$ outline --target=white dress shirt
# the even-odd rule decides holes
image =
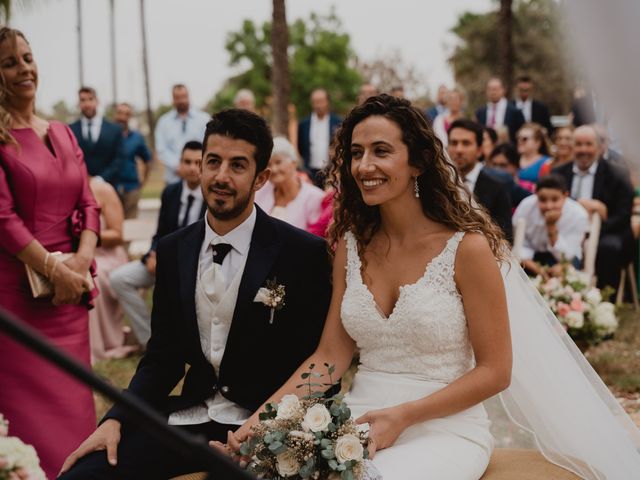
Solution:
[[[487,105],[486,125],[495,129],[504,126],[505,116],[507,108],[508,102],[506,98],[502,97],[498,102],[494,104],[490,102]],[[493,108],[495,108],[495,112],[494,123],[493,125],[490,124],[491,114]]]
[[[198,140],[200,143],[203,139],[206,126],[211,117],[209,114],[195,109],[190,109],[185,117],[180,116],[176,110],[174,108],[160,117],[155,130],[155,139],[156,151],[159,159],[165,167],[165,181],[168,183],[173,183],[180,180],[177,171],[180,161],[181,154],[184,146],[188,141]]]
[[[515,227],[520,218],[525,218],[525,228],[524,243],[519,257],[525,260],[531,260],[536,252],[550,252],[558,260],[564,258],[570,261],[574,258],[582,259],[582,243],[589,228],[589,219],[587,211],[577,202],[570,198],[566,198],[562,209],[561,216],[556,225],[558,233],[557,239],[554,245],[550,245],[545,219],[538,206],[538,198],[535,194],[523,199],[515,211],[512,220]]]
[[[223,236],[218,235],[205,220],[205,235],[200,252],[195,294],[196,312],[201,345],[204,354],[214,368],[218,375],[232,321],[240,283],[250,246],[252,235],[256,220],[256,211],[255,206],[250,216],[235,229]],[[221,392],[205,400],[204,405],[198,405],[170,414],[169,425],[191,425],[205,423],[212,420],[224,424],[241,425],[254,413],[247,410],[225,398]],[[221,265],[213,262],[212,244],[228,243],[233,247],[225,257]]]
[[[103,118],[101,115],[95,115],[93,118],[89,119],[83,116],[80,118],[82,135],[85,140],[88,140],[89,127],[89,123],[91,123],[91,139],[93,143],[97,142],[100,134]]]
[[[593,191],[595,176],[598,165],[598,161],[595,161],[592,165],[586,172],[579,169],[575,163],[573,165],[573,175],[571,187],[571,197],[576,200],[585,199],[593,199]]]
[[[330,130],[330,115],[326,114],[321,120],[314,112],[311,116],[310,125],[310,167],[314,169],[323,169],[327,165],[329,158]]]
[[[199,184],[194,190],[190,189],[187,182],[183,179],[182,184],[182,189],[180,201],[180,206],[178,218],[178,225],[182,225],[188,204],[188,196],[192,195],[194,198],[186,225],[190,225],[196,221],[199,220],[203,202],[203,197],[201,188]]]
[[[470,193],[474,192],[478,177],[482,169],[482,164],[478,161],[473,168],[464,178],[464,182],[468,189]]]
[[[525,122],[531,122],[532,114],[532,100],[528,99],[525,101],[518,99],[516,102],[516,107],[520,110],[523,115]]]

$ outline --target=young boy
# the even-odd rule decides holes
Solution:
[[[582,260],[582,243],[589,226],[588,212],[577,202],[568,197],[569,193],[563,177],[555,174],[551,174],[540,179],[537,183],[536,194],[524,199],[515,211],[512,219],[514,228],[520,218],[524,218],[526,223],[524,241],[520,256],[526,271],[535,274],[540,273],[539,265],[553,265],[564,258],[578,267]]]

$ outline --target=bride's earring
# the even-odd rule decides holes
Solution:
[[[414,188],[415,196],[416,198],[420,198],[420,195],[418,181],[418,177],[415,177],[414,180]]]

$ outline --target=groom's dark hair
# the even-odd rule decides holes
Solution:
[[[255,158],[257,166],[256,170],[256,174],[264,170],[268,165],[271,155],[273,147],[273,140],[270,128],[263,118],[254,113],[247,110],[234,108],[223,110],[213,115],[210,121],[207,123],[203,141],[203,156],[206,149],[209,136],[215,134],[229,137],[234,139],[243,140],[251,144],[256,147]]]

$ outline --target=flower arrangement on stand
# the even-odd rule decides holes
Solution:
[[[8,436],[8,422],[0,413],[0,480],[11,480],[15,479],[26,480],[46,480],[46,477],[39,464],[39,459],[35,450],[32,446],[26,445],[18,438]]]
[[[314,372],[315,364],[310,364],[308,372],[303,373],[302,378],[307,381],[297,387],[307,389],[307,395],[301,398],[295,395],[285,395],[279,403],[268,403],[260,416],[260,423],[253,428],[253,436],[242,444],[240,454],[250,459],[247,469],[261,478],[275,479],[359,480],[366,476],[373,479],[373,466],[368,462],[367,433],[359,430],[342,395],[337,394],[325,399],[323,391],[312,391],[317,387],[334,386],[332,376],[335,367],[325,364],[330,383],[321,383],[322,374]]]
[[[582,344],[593,345],[611,337],[619,326],[614,305],[606,300],[611,296],[612,290],[608,287],[602,290],[590,286],[590,279],[589,275],[579,271],[570,264],[564,263],[558,268],[554,268],[555,276],[550,275],[550,269],[545,267],[543,274],[535,277],[532,281],[536,287],[562,325],[566,328],[568,333],[578,345]]]

